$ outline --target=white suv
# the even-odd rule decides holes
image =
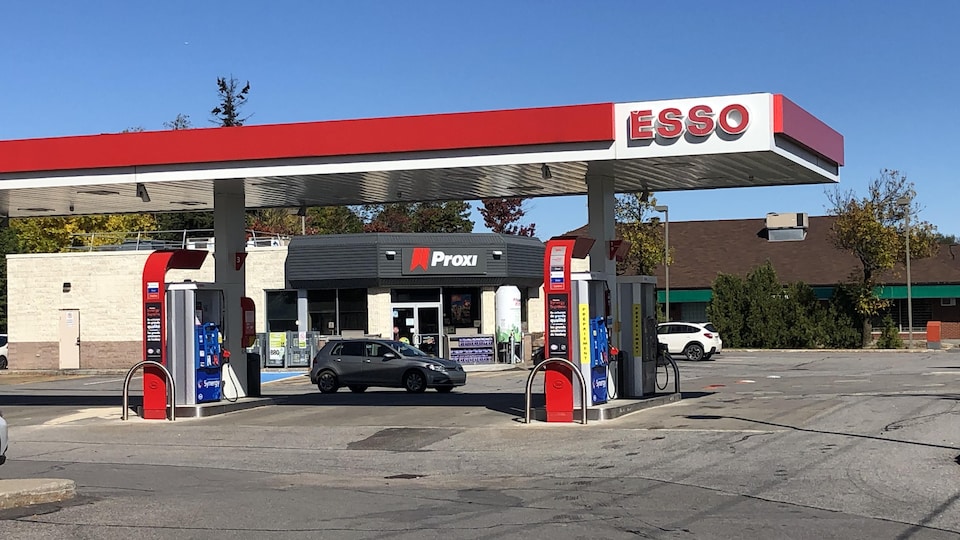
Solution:
[[[687,359],[692,361],[709,360],[713,354],[719,354],[722,349],[722,341],[715,327],[710,323],[669,322],[659,324],[657,332],[659,342],[665,344],[670,354],[684,354]]]
[[[8,367],[8,360],[7,356],[8,346],[8,338],[7,334],[0,334],[0,370],[7,369]]]

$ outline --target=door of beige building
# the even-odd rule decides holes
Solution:
[[[59,369],[79,369],[80,365],[80,334],[79,309],[64,309],[60,311],[59,334]]]

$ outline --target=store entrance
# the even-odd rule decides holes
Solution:
[[[426,353],[436,356],[441,356],[441,350],[442,334],[440,320],[441,307],[439,303],[393,303],[392,308],[395,339],[401,339],[406,338],[410,343]]]

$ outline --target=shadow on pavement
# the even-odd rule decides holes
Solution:
[[[115,406],[122,407],[122,397],[119,392],[115,395],[103,395],[63,394],[53,395],[31,394],[3,394],[3,405],[8,406],[55,406],[60,407],[69,406],[102,407]],[[142,395],[129,395],[129,402],[131,406],[138,406],[142,404]]]

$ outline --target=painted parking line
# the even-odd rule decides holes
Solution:
[[[287,372],[267,373],[261,372],[260,376],[261,380],[261,384],[266,384],[286,380],[297,378],[305,377],[306,374],[302,372]]]
[[[834,380],[833,383],[868,383],[872,381],[869,379],[841,379],[839,380]]]
[[[120,382],[124,382],[124,378],[119,378],[117,379],[113,379],[83,383],[84,386],[92,385],[107,384]],[[141,378],[142,376],[137,375],[130,380],[132,380]]]

